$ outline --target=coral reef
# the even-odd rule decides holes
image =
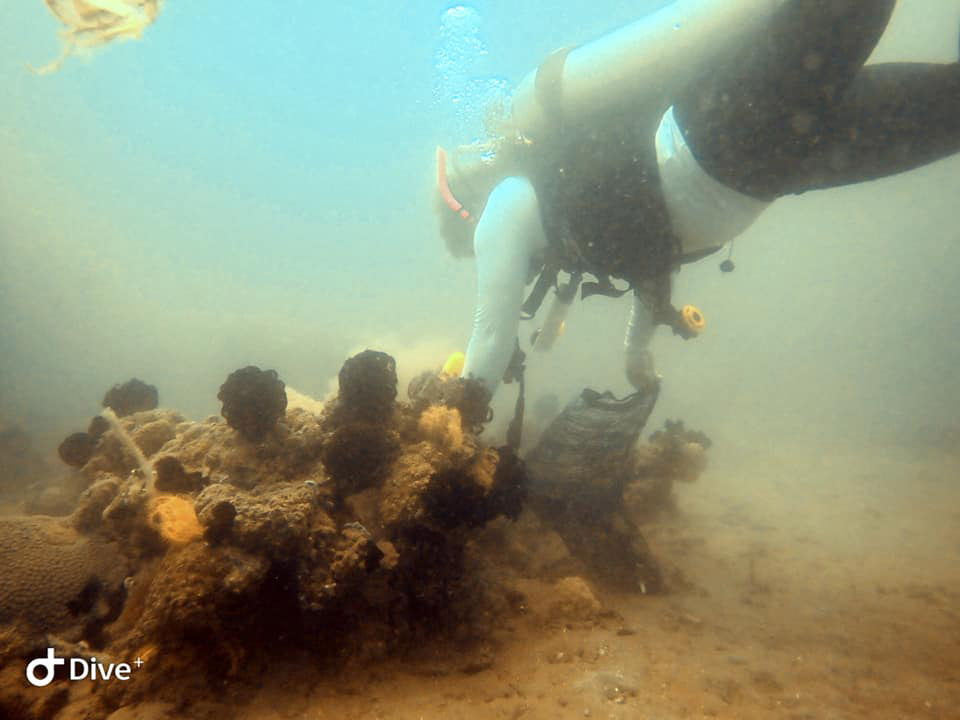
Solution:
[[[149,525],[168,543],[172,545],[184,545],[200,538],[203,534],[203,529],[198,520],[194,505],[190,500],[174,495],[159,495],[148,499],[146,511]]]
[[[75,432],[62,441],[58,448],[58,454],[65,464],[75,467],[82,467],[92,456],[96,446],[97,440],[85,432]]]
[[[633,476],[632,450],[656,401],[657,393],[638,393],[621,400],[588,389],[569,403],[543,433],[537,445],[526,457],[531,479],[531,505],[545,523],[558,532],[572,552],[583,564],[583,571],[610,583],[623,585],[628,589],[654,593],[662,588],[662,573],[643,537],[630,517],[624,513],[623,498],[624,489]]]
[[[360,420],[374,423],[386,421],[392,412],[397,392],[397,382],[396,363],[393,357],[385,353],[368,349],[348,359],[339,372],[339,391],[337,401],[337,411],[339,421]]]
[[[376,484],[382,480],[399,451],[399,443],[395,432],[385,425],[359,421],[337,426],[330,434],[323,451],[324,466],[341,491],[347,493],[359,491]]]
[[[147,658],[152,669],[78,699],[58,679],[51,690],[65,703],[84,702],[86,717],[98,717],[146,698],[181,708],[232,683],[254,685],[271,658],[297,652],[318,666],[356,664],[413,650],[442,636],[457,655],[443,660],[472,673],[490,665],[490,639],[504,614],[532,612],[548,625],[590,625],[602,614],[597,581],[610,581],[642,592],[659,589],[659,569],[624,505],[623,494],[647,467],[630,448],[652,405],[649,398],[625,403],[590,400],[565,416],[532,457],[533,482],[528,482],[528,467],[511,448],[486,446],[459,405],[444,402],[471,385],[443,381],[440,394],[416,394],[409,403],[396,400],[396,368],[390,355],[367,350],[344,363],[339,394],[321,406],[307,401],[282,410],[284,387],[273,372],[248,368],[234,373],[221,390],[225,414],[193,422],[170,410],[154,409],[119,417],[109,408],[85,434],[93,448],[75,476],[84,484],[65,518],[17,517],[0,521],[0,536],[12,541],[0,549],[0,665],[56,641],[63,657]],[[24,693],[8,695],[0,682],[0,713],[28,716],[54,711]],[[668,458],[689,457],[690,438],[675,431],[653,447],[661,467],[679,467]],[[612,454],[609,446],[611,427],[627,448]],[[570,432],[572,420],[588,434]]]
[[[482,431],[483,425],[493,419],[490,407],[491,394],[481,382],[472,378],[451,377],[444,374],[427,371],[413,378],[408,385],[408,396],[416,409],[421,411],[430,406],[443,406],[457,409],[460,414],[463,427],[471,433],[478,434]]]
[[[118,417],[108,409],[89,458],[77,473],[87,484],[67,519],[22,518],[0,531],[23,542],[0,555],[0,576],[24,577],[0,595],[0,622],[18,630],[21,642],[7,654],[38,646],[43,632],[54,631],[71,644],[67,653],[95,651],[105,657],[128,658],[145,654],[155,657],[153,672],[135,675],[129,683],[106,685],[96,699],[102,712],[150,696],[175,701],[245,671],[241,660],[294,649],[328,659],[377,657],[417,646],[421,638],[445,631],[467,638],[489,625],[489,587],[467,569],[470,540],[492,519],[520,513],[525,479],[524,464],[507,448],[487,448],[461,424],[459,410],[438,406],[421,408],[396,402],[396,369],[390,355],[368,351],[346,361],[339,394],[317,413],[294,407],[277,416],[283,386],[273,373],[242,370],[223,385],[224,417],[192,422],[169,410],[155,409]],[[36,570],[20,571],[19,557],[31,568],[46,566],[61,579],[51,585],[49,610],[34,609]],[[79,615],[63,615],[62,606],[92,594],[94,602]],[[168,682],[191,666],[196,687]],[[235,414],[238,403],[269,410]],[[54,527],[61,542],[53,546]],[[249,391],[237,390],[237,378]]]
[[[249,366],[232,372],[221,387],[217,397],[223,403],[221,413],[229,425],[250,441],[259,442],[273,429],[286,410],[287,400],[284,383],[280,381],[275,370],[261,370],[255,366]]]
[[[441,405],[434,405],[427,408],[421,413],[418,423],[419,431],[430,441],[440,447],[456,452],[462,449],[464,441],[461,416],[459,410]]]
[[[138,379],[134,378],[124,383],[113,386],[105,395],[102,402],[102,407],[112,409],[118,417],[124,417],[136,412],[156,409],[159,404],[159,398],[157,388]]]
[[[712,443],[704,433],[685,429],[683,422],[666,420],[665,429],[653,432],[648,443],[638,442],[634,448],[633,461],[633,474],[623,490],[623,505],[634,522],[647,522],[663,510],[671,510],[674,506],[674,482],[695,482],[707,467],[707,450]]]
[[[122,596],[123,582],[128,572],[128,564],[117,545],[99,538],[82,536],[65,521],[40,516],[30,517],[9,517],[0,519],[0,537],[4,538],[0,550],[0,625],[11,624],[18,626],[21,632],[15,644],[8,636],[6,648],[0,648],[0,661],[4,652],[32,649],[41,634],[56,634],[68,639],[95,638],[107,621],[116,617]]]
[[[390,355],[378,351],[366,350],[346,360],[339,374],[339,392],[325,410],[323,423],[329,434],[323,453],[324,466],[331,477],[343,493],[357,492],[380,483],[399,452],[395,403],[397,392],[396,362]]]

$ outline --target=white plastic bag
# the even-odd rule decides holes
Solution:
[[[58,70],[66,59],[79,48],[93,48],[121,38],[139,38],[146,27],[154,22],[164,0],[44,0],[49,9],[66,27],[61,33],[64,43],[62,54],[56,60],[40,68],[31,68],[35,73],[44,74]]]

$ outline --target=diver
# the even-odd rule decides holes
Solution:
[[[696,310],[677,311],[670,302],[670,277],[681,266],[715,252],[741,234],[777,197],[871,180],[907,171],[960,151],[960,65],[907,63],[864,65],[890,20],[896,0],[680,0],[589,44],[555,51],[524,79],[513,95],[511,112],[491,142],[448,154],[438,147],[436,206],[445,243],[455,257],[475,256],[478,276],[478,302],[461,378],[478,380],[492,396],[516,354],[520,317],[532,315],[552,287],[557,289],[549,315],[560,317],[579,286],[582,296],[633,294],[625,341],[627,380],[640,391],[655,389],[658,383],[648,345],[657,324],[666,324],[685,337],[695,335],[704,321]],[[525,302],[525,287],[537,281]],[[561,271],[570,281],[557,286]]]

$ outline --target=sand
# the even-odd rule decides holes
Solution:
[[[301,664],[272,668],[239,718],[385,719],[576,718],[960,718],[960,456],[898,448],[839,453],[816,447],[778,448],[742,454],[715,452],[711,467],[698,483],[678,488],[678,513],[644,528],[656,553],[685,577],[688,588],[661,597],[597,593],[605,611],[593,624],[547,627],[538,619],[519,616],[503,624],[490,668],[468,675],[432,661],[429,649],[420,658],[323,678]]]

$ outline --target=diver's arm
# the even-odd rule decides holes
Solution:
[[[546,242],[541,224],[537,196],[529,179],[518,177],[509,177],[500,182],[491,193],[476,228],[474,239],[478,281],[478,295],[472,335],[467,349],[463,377],[479,378],[491,393],[496,391],[513,354],[531,259],[545,248]]]
[[[652,355],[649,349],[649,344],[656,328],[653,311],[655,299],[651,292],[639,286],[634,294],[625,339],[625,369],[628,380],[635,389],[645,389],[656,380]]]
[[[762,30],[777,7],[787,0],[677,0],[671,4],[628,25],[572,50],[564,61],[560,91],[562,113],[565,121],[583,120],[611,105],[628,102],[635,112],[649,111],[660,114],[671,104],[677,91],[745,42],[751,42],[750,35]],[[536,138],[546,119],[536,97],[535,89],[536,71],[532,71],[519,85],[513,101],[513,118],[520,132]]]

